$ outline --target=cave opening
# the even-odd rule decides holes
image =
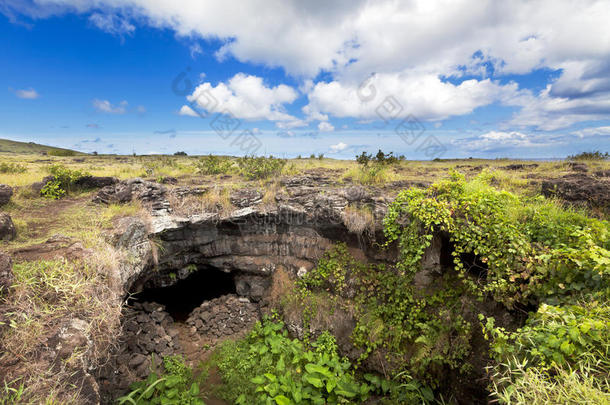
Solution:
[[[236,287],[232,274],[223,271],[213,267],[205,267],[193,272],[187,277],[178,281],[171,286],[163,287],[148,288],[139,293],[133,295],[130,302],[153,302],[164,305],[166,310],[176,322],[182,322],[186,321],[190,313],[204,302],[229,294],[236,294]]]
[[[464,252],[459,255],[459,260],[463,265],[468,274],[478,280],[484,281],[487,279],[488,265],[481,257],[472,252]],[[443,232],[440,236],[440,255],[439,259],[441,267],[449,269],[454,267],[455,253],[455,244],[451,239],[449,234]]]

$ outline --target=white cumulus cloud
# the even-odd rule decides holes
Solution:
[[[99,112],[114,114],[125,114],[127,111],[127,105],[128,105],[127,101],[121,101],[118,105],[114,105],[107,100],[94,99],[92,102],[93,107]]]
[[[337,153],[346,149],[348,146],[346,143],[340,142],[337,144],[332,145],[331,144],[330,149],[332,153]]]
[[[15,95],[20,98],[25,99],[36,99],[40,97],[39,93],[35,90],[32,88],[28,88],[30,89],[19,89],[15,91]]]
[[[318,129],[322,132],[330,132],[335,130],[333,129],[335,129],[333,125],[327,122],[320,122],[318,125]]]
[[[298,94],[292,87],[282,84],[273,87],[265,85],[261,77],[238,73],[226,82],[221,82],[214,86],[210,82],[201,83],[187,99],[191,102],[195,102],[201,109],[211,112],[231,113],[234,117],[249,120],[264,120],[289,122],[298,122],[297,118],[285,112],[284,104],[291,103],[297,98]]]

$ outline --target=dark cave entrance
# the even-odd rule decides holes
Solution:
[[[153,302],[164,305],[166,310],[175,321],[180,322],[184,322],[192,311],[204,302],[229,294],[236,294],[236,287],[232,274],[220,270],[212,267],[208,267],[198,269],[184,279],[178,281],[174,284],[170,286],[144,289],[141,293],[134,294],[130,301],[135,302]]]
[[[482,258],[472,252],[466,252],[459,255],[459,260],[463,265],[467,273],[472,277],[480,281],[485,281],[487,278],[488,268],[488,264],[484,262]],[[440,236],[440,255],[439,259],[441,267],[447,269],[453,269],[455,265],[454,261],[455,259],[455,246],[453,241],[451,241],[450,235],[446,233],[442,233]]]

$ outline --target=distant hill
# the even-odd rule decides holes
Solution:
[[[84,155],[85,153],[72,150],[37,144],[32,142],[21,142],[3,139],[0,139],[0,153],[3,154],[9,153],[22,154],[46,154],[58,156],[65,156]]]

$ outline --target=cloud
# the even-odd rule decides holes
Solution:
[[[578,130],[571,133],[580,138],[592,137],[601,136],[610,136],[610,126],[602,126],[598,127],[591,127]]]
[[[323,132],[330,132],[335,130],[333,129],[335,129],[333,125],[327,122],[320,122],[318,125],[318,129]]]
[[[0,6],[0,11],[12,18],[19,14],[40,18],[67,12],[92,13],[93,23],[110,32],[133,32],[132,25],[118,14],[126,14],[153,27],[173,29],[180,37],[220,40],[222,44],[215,54],[220,59],[232,57],[241,62],[280,68],[303,83],[301,90],[310,95],[310,108],[305,113],[309,118],[319,114],[374,118],[376,105],[360,105],[352,94],[362,80],[374,72],[378,73],[380,87],[389,91],[378,95],[383,98],[393,94],[404,108],[420,119],[438,120],[452,116],[468,114],[478,107],[497,103],[518,109],[510,124],[547,130],[609,116],[610,84],[610,45],[607,20],[610,10],[610,2],[590,0],[491,1],[463,0],[450,2],[439,0],[394,1],[342,0],[331,2],[289,0],[281,2],[242,1],[238,13],[224,2],[124,0],[46,0],[21,2],[10,0]],[[526,94],[505,94],[517,90],[499,79],[512,75],[526,75],[533,72],[552,72],[556,75],[547,81],[550,87],[541,92]],[[242,104],[234,113],[263,120],[272,113],[261,105]],[[227,90],[240,99],[225,83],[214,87],[215,91]],[[323,72],[327,83],[309,81]],[[396,90],[388,84],[397,83]]]
[[[158,130],[154,131],[154,134],[165,134],[163,135],[175,134],[176,132],[176,130],[174,129],[170,129],[166,130]]]
[[[477,107],[484,106],[513,94],[517,91],[517,85],[513,83],[502,85],[489,79],[481,80],[466,80],[458,85],[442,81],[437,76],[429,74],[392,73],[390,74],[377,74],[362,83],[345,84],[338,81],[324,82],[317,83],[308,96],[309,104],[304,108],[304,112],[309,115],[329,114],[338,117],[352,117],[367,120],[389,120],[413,115],[421,120],[440,120],[455,115],[463,115],[473,112]]]
[[[122,37],[126,35],[131,35],[135,30],[135,26],[131,24],[128,20],[123,17],[117,15],[111,14],[106,14],[94,13],[89,17],[89,21],[98,28],[103,31],[108,33]]]
[[[268,120],[273,121],[296,122],[296,118],[285,112],[284,104],[291,103],[297,98],[298,94],[292,87],[282,84],[273,87],[265,85],[261,77],[238,73],[226,82],[221,82],[214,86],[210,82],[201,83],[187,99],[202,109],[208,112],[228,112],[236,118],[251,120]],[[182,115],[192,115],[192,108],[181,109]]]
[[[136,112],[139,114],[145,114],[146,112],[147,111],[145,107],[141,105],[138,105],[136,108]]]
[[[550,131],[568,127],[576,123],[591,120],[601,120],[610,116],[610,91],[585,97],[560,97],[552,95],[553,85],[549,85],[537,95],[528,90],[522,90],[519,94],[504,100],[504,104],[522,107],[510,120],[510,124],[522,127],[532,126],[543,130]]]
[[[15,95],[20,98],[23,99],[36,99],[40,97],[39,93],[35,90],[32,88],[28,88],[30,89],[19,89],[15,91]]]
[[[533,148],[545,146],[557,143],[558,139],[550,139],[548,135],[540,135],[534,136],[516,131],[503,132],[505,131],[491,131],[472,137],[459,139],[452,141],[452,144],[460,149],[479,152],[493,152],[506,150],[512,148]]]
[[[85,125],[88,128],[92,128],[96,129],[101,127],[98,124],[94,123],[89,123]]]
[[[190,107],[186,105],[183,105],[178,112],[179,115],[195,117],[200,117],[200,115]]]
[[[125,114],[127,105],[128,105],[127,101],[122,101],[117,105],[113,105],[107,100],[94,99],[92,102],[93,107],[99,112],[114,114]]]
[[[342,142],[340,142],[337,144],[329,146],[332,153],[337,153],[346,149],[347,147],[348,149],[348,145]]]
[[[196,43],[191,44],[189,48],[190,54],[193,59],[195,59],[196,56],[200,54],[203,54],[203,50],[198,42],[194,42]]]
[[[295,118],[293,119],[288,121],[284,121],[276,122],[276,126],[280,129],[292,129],[307,126],[308,122],[304,120]]]

